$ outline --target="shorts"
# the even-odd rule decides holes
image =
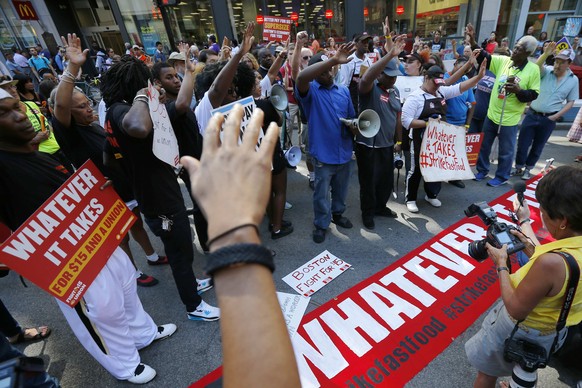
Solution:
[[[491,376],[501,377],[502,376],[511,376],[514,364],[504,360],[503,354],[505,340],[509,337],[516,324],[511,319],[503,303],[499,302],[489,312],[483,322],[480,331],[465,343],[465,349],[469,363],[481,372]],[[539,331],[531,328],[526,331],[519,327],[514,337],[515,339],[524,339],[545,347],[548,354],[553,343],[555,336],[555,332],[547,335],[540,335]],[[558,345],[556,351],[562,345],[566,337],[567,332],[567,328],[564,328],[559,335]]]

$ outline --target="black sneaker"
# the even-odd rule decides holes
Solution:
[[[378,209],[375,211],[375,215],[383,217],[393,218],[397,218],[398,216],[396,212],[387,207],[385,207],[381,209]]]
[[[373,217],[367,216],[363,216],[362,219],[364,225],[367,229],[371,229],[371,230],[375,228],[375,223]]]
[[[321,243],[325,241],[326,234],[326,230],[318,228],[315,228],[312,235],[314,243]]]
[[[148,275],[144,273],[140,273],[142,274],[136,279],[137,283],[138,286],[147,287],[156,286],[159,282],[159,281],[153,277]]]
[[[460,180],[451,180],[453,181],[448,181],[448,183],[459,188],[465,188],[465,183]]]
[[[165,265],[169,264],[169,262],[167,256],[159,256],[157,260],[154,261],[150,260],[146,260],[148,264],[148,265],[152,266]]]
[[[293,228],[292,226],[284,226],[282,225],[281,229],[278,231],[272,231],[271,233],[271,237],[273,240],[281,238],[286,236],[292,233],[294,229]]]
[[[343,227],[341,228],[349,229],[353,227],[353,225],[350,220],[346,217],[345,217],[340,214],[336,215],[332,215],[332,222],[338,226]]]
[[[292,223],[290,221],[283,219],[281,223],[281,227],[283,230],[283,228],[292,226]],[[268,229],[269,232],[272,232],[273,229],[273,225],[271,224],[269,224]]]

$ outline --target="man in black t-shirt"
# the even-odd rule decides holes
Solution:
[[[144,310],[137,293],[133,266],[123,250],[116,248],[75,308],[57,300],[59,306],[74,333],[85,348],[103,367],[117,379],[141,384],[151,381],[156,375],[155,369],[141,363],[138,350],[148,345],[154,340],[168,337],[175,332],[176,326],[172,324],[157,326]],[[60,163],[42,153],[35,151],[29,141],[35,137],[34,129],[24,114],[19,111],[19,102],[4,91],[0,89],[0,221],[14,231],[32,215],[71,175]]]
[[[219,309],[204,302],[198,294],[211,288],[211,279],[197,280],[192,269],[194,253],[190,226],[180,188],[173,167],[158,159],[153,153],[153,125],[150,115],[147,95],[147,82],[151,75],[146,65],[134,58],[124,57],[121,61],[110,68],[102,80],[103,97],[108,107],[106,121],[110,121],[111,131],[108,141],[119,146],[130,165],[132,182],[136,198],[139,203],[146,222],[154,234],[161,238],[169,261],[180,297],[188,312],[188,318],[192,320],[213,321],[219,319]],[[133,106],[125,101],[134,101]]]

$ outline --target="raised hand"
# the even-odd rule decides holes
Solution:
[[[389,17],[387,16],[386,15],[385,20],[382,24],[383,28],[383,32],[385,36],[387,36],[391,34],[390,24],[389,21]]]
[[[397,36],[393,43],[392,48],[388,51],[388,55],[397,56],[403,51],[405,44],[407,36],[406,34],[402,34],[398,36]]]
[[[355,44],[353,41],[351,42],[340,45],[334,57],[338,62],[340,64],[344,64],[350,62],[349,56],[356,50]]]
[[[242,45],[240,50],[241,56],[249,52],[251,48],[254,41],[254,34],[253,36],[255,24],[254,22],[249,22],[245,30],[243,37]]]
[[[552,42],[549,43],[544,50],[544,54],[549,55],[553,54],[556,48],[557,44],[557,43],[552,41]]]
[[[61,36],[62,43],[66,50],[66,55],[69,60],[69,63],[76,65],[80,67],[85,63],[89,50],[89,49],[82,50],[80,38],[77,37],[75,33],[71,34],[67,34],[67,39]]]
[[[184,42],[180,42],[178,45],[178,51],[184,55],[185,57],[185,66],[186,70],[191,72],[195,70],[196,60],[192,60],[190,59],[189,50],[189,44]]]
[[[297,39],[296,45],[302,48],[307,42],[308,44],[308,35],[306,31],[302,31],[298,33],[297,32],[297,36],[296,41]]]

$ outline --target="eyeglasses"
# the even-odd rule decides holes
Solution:
[[[303,56],[303,58],[302,56],[303,60],[308,60],[312,58],[312,56]]]

